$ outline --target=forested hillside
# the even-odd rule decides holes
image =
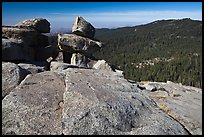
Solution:
[[[181,83],[187,85],[198,87],[202,87],[202,21],[193,20],[186,18],[187,19],[175,20],[161,20],[157,21],[147,24],[138,26],[113,29],[96,29],[96,33],[95,37],[105,43],[106,46],[94,55],[100,59],[104,59],[113,64],[117,65],[120,69],[124,71],[126,78],[137,81],[166,81],[168,80]]]

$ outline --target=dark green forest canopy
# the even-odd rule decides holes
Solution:
[[[193,20],[186,18],[187,19],[173,20],[163,20],[155,21],[151,23],[143,25],[131,27],[126,27],[114,29],[96,29],[96,33],[95,37],[105,43],[106,46],[94,55],[100,59],[104,59],[113,64],[117,65],[120,69],[124,70],[125,76],[128,79],[139,81],[161,81],[165,82],[168,80],[186,85],[198,87],[202,87],[202,21]]]

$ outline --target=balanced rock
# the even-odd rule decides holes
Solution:
[[[91,38],[93,38],[95,34],[95,28],[88,22],[82,17],[81,16],[77,16],[75,20],[74,24],[72,28],[72,32],[75,34],[86,37]]]
[[[46,19],[40,18],[34,18],[36,19],[32,19],[26,20],[15,25],[16,27],[23,28],[32,28],[40,32],[41,33],[49,33],[50,31],[50,24]]]
[[[91,55],[92,54],[101,48],[104,45],[101,42],[97,41],[87,38],[75,35],[76,34],[58,34],[58,46],[64,51],[71,53],[79,53],[87,55]]]
[[[71,54],[70,62],[67,62],[74,65],[78,65],[81,67],[85,67],[89,66],[86,64],[89,62],[88,58],[91,59],[95,59],[92,54],[101,48],[103,45],[101,42],[92,40],[92,39],[87,38],[73,34],[58,34],[58,45],[60,49],[64,52],[68,52],[63,54],[69,54],[66,56],[70,56]]]

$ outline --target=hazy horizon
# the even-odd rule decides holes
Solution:
[[[38,18],[45,18],[51,23],[51,27],[52,31],[62,28],[71,29],[72,26],[77,15],[78,16],[82,16],[96,28],[117,28],[122,27],[135,26],[149,23],[158,20],[178,19],[189,18],[193,20],[198,20],[202,21],[202,2],[2,2],[2,25],[14,25],[22,21],[27,19]]]

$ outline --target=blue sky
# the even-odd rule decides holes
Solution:
[[[112,28],[128,26],[132,26],[149,23],[156,20],[167,19],[173,19],[190,18],[196,20],[202,20],[202,2],[2,2],[2,25],[14,25],[21,21],[28,19],[35,18],[46,18],[51,24],[51,29],[62,28],[71,28],[76,16],[82,16],[88,21],[96,28]]]

